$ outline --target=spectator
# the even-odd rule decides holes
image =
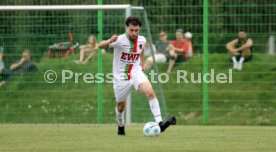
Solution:
[[[158,63],[162,63],[166,62],[168,57],[169,57],[167,50],[167,46],[168,47],[170,43],[167,39],[167,36],[165,31],[160,31],[159,36],[159,40],[155,42],[155,48],[156,46],[155,50],[156,49],[154,57],[157,64]],[[153,57],[151,56],[147,58],[144,65],[144,70],[147,70],[151,68],[153,64]]]
[[[78,64],[86,64],[97,52],[98,47],[97,46],[97,39],[94,35],[90,35],[87,41],[87,44],[86,45],[82,45],[78,48],[80,48],[80,59],[76,61],[74,61]]]
[[[11,76],[11,72],[7,69],[5,67],[3,60],[4,53],[4,49],[1,45],[0,48],[0,87],[1,87],[6,84],[7,80],[9,80],[10,76]]]
[[[188,56],[190,59],[193,55],[193,48],[191,38],[192,40],[192,34],[190,32],[186,32],[184,35],[185,39],[188,43]]]
[[[16,75],[24,73],[33,72],[37,70],[37,68],[33,61],[31,59],[31,53],[28,49],[24,50],[22,54],[22,58],[18,61],[10,66],[10,69],[12,73],[12,75]]]
[[[2,46],[2,38],[0,38],[0,70],[1,72],[4,68],[3,56],[4,52],[4,48]]]
[[[236,69],[240,71],[242,70],[243,62],[250,60],[252,58],[252,54],[251,54],[253,43],[252,39],[248,38],[246,33],[244,30],[240,30],[238,34],[238,38],[235,39],[227,43],[226,47],[230,54],[232,58],[233,64],[233,69]]]
[[[176,32],[176,40],[172,41],[168,47],[168,49],[170,56],[169,65],[167,71],[168,74],[170,74],[176,62],[177,63],[182,62],[188,59],[188,42],[185,40],[184,39],[183,31],[182,29],[178,29]]]
[[[144,55],[146,56],[150,56],[152,51],[153,50],[151,49],[156,47],[148,41],[147,41],[144,48]]]
[[[0,48],[0,77],[1,75],[0,83],[0,87],[4,85],[6,82],[7,77],[5,73],[5,68],[3,60],[4,49],[1,45]]]
[[[4,49],[1,45],[0,48],[0,71],[2,66],[3,68],[4,66],[3,59],[3,55]]]

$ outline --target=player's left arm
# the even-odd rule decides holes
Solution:
[[[241,51],[242,50],[247,49],[253,46],[253,42],[252,39],[248,39],[246,43],[245,44],[238,48],[237,47],[237,51]]]
[[[140,55],[140,65],[144,71],[143,66],[144,68],[144,48],[143,48]]]
[[[105,48],[109,47],[110,43],[111,45],[112,43],[117,41],[118,37],[117,35],[113,35],[110,39],[101,41],[97,46],[99,47],[97,48]]]

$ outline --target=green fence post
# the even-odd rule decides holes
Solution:
[[[204,0],[203,9],[203,73],[206,74],[208,73],[208,0]],[[203,122],[205,125],[208,124],[208,82],[207,84],[204,80],[203,83]]]
[[[98,83],[98,124],[101,124],[102,122],[103,113],[102,110],[102,84],[100,83]],[[102,17],[103,14],[102,10],[98,10],[97,14],[98,24],[98,40],[99,42],[102,41],[103,35]],[[98,73],[102,73],[102,51],[100,48],[98,51]],[[98,5],[102,5],[102,0],[98,0]]]

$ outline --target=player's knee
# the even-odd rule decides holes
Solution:
[[[117,109],[121,114],[124,110],[124,107],[122,106],[118,106]]]
[[[148,99],[154,99],[155,98],[155,94],[153,90],[146,92],[145,94]]]
[[[121,113],[124,111],[126,103],[124,102],[119,102],[117,105],[117,110]]]

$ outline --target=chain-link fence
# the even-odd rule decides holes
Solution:
[[[136,6],[143,6],[147,12],[153,41],[159,40],[159,30],[167,31],[168,40],[174,40],[176,29],[182,28],[184,32],[192,32],[193,56],[184,62],[178,63],[169,76],[169,82],[162,84],[163,94],[165,98],[168,114],[177,116],[179,124],[202,124],[204,95],[208,96],[209,124],[234,125],[275,125],[275,105],[276,101],[275,90],[276,63],[275,50],[276,2],[267,0],[262,1],[254,0],[241,0],[233,1],[209,0],[208,15],[208,25],[203,23],[203,13],[204,9],[203,0],[191,1],[162,1],[151,0],[145,1],[103,0],[103,4],[130,4]],[[62,70],[70,70],[76,73],[89,73],[96,74],[98,69],[98,59],[96,54],[87,64],[76,64],[73,60],[79,60],[79,47],[87,43],[89,35],[98,35],[98,16],[96,10],[85,11],[0,11],[0,29],[1,45],[4,50],[3,59],[7,71],[13,63],[17,63],[23,57],[22,52],[26,49],[31,51],[32,59],[37,67],[37,71],[22,75],[3,76],[2,80],[7,79],[6,83],[0,89],[0,122],[5,123],[10,122],[21,123],[97,123],[98,113],[98,86],[94,83],[85,83],[80,75],[78,84],[74,78],[63,83],[46,83],[44,79],[44,73],[49,70],[55,70],[58,75],[62,75]],[[248,38],[252,39],[253,43],[251,60],[244,63],[241,71],[234,69],[230,72],[233,67],[231,57],[226,48],[226,44],[230,41],[237,38],[240,30],[246,31]],[[119,34],[125,31],[124,23],[125,15],[123,10],[103,11],[103,39],[107,39],[113,34]],[[116,123],[114,111],[115,101],[111,84],[103,83],[103,123]],[[215,74],[224,73],[228,76],[232,75],[232,83],[211,83],[207,84],[208,89],[203,90],[203,82],[194,83],[190,82],[194,74],[194,79],[199,80],[198,73],[202,73],[205,65],[210,73],[213,68]],[[146,99],[139,93],[133,92],[133,122],[141,122],[151,118],[149,107]],[[38,1],[8,1],[2,0],[1,5],[96,5],[97,1],[84,1],[66,0],[50,1],[46,0]],[[112,62],[112,50],[107,49],[102,61],[103,73],[111,72]],[[205,64],[203,56],[203,28],[208,28],[208,65]],[[180,70],[184,70],[190,83],[182,81],[178,83],[177,75]],[[55,54],[49,47],[55,44],[60,45],[69,44],[69,47],[59,48],[62,53]],[[160,73],[166,72],[169,63],[162,63],[157,66]],[[141,34],[148,37],[145,26],[143,26]],[[144,22],[143,13],[133,11],[134,14],[140,16]],[[158,84],[154,86],[159,98]],[[66,55],[66,51],[70,51],[68,57],[60,57]],[[62,82],[59,77],[56,82]],[[65,73],[68,77],[71,73]],[[59,42],[69,42],[61,44]]]

